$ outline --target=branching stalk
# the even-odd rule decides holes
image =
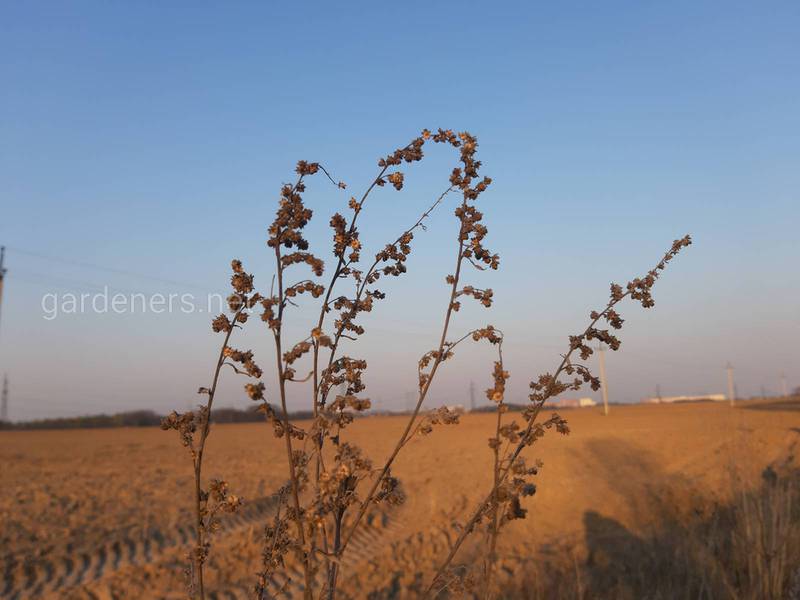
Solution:
[[[553,375],[548,388],[527,416],[528,423],[518,443],[499,472],[490,491],[479,504],[453,544],[447,556],[438,568],[424,594],[423,598],[435,597],[434,590],[436,583],[443,575],[452,562],[463,543],[484,513],[485,509],[491,502],[500,486],[504,483],[524,448],[532,443],[531,435],[539,414],[544,404],[557,390],[558,378],[570,364],[570,357],[578,347],[571,343],[570,349],[563,355],[562,360]],[[655,280],[655,269],[648,274],[652,280],[642,287],[641,279],[639,286],[629,284],[628,291],[620,293],[611,299],[601,313],[594,313],[590,323],[579,337],[585,340],[599,320],[607,316],[618,303],[630,296],[642,301],[644,306],[650,306],[642,295],[642,290],[646,291],[646,297]],[[661,261],[656,269],[663,269],[666,264],[677,252],[681,247],[691,244],[691,239],[687,236],[681,240],[675,240],[672,248]]]
[[[421,409],[439,366],[444,359],[444,353],[446,341],[458,288],[464,256],[464,241],[460,232],[455,273],[452,281],[450,294],[437,352],[429,374],[424,384],[420,390],[417,402],[404,430],[394,448],[361,504],[354,521],[345,534],[340,553],[343,553],[372,501],[383,479],[387,474],[398,454],[404,445],[409,434],[413,427]],[[466,207],[466,201],[461,205]]]
[[[202,423],[201,434],[193,458],[195,489],[195,519],[196,541],[193,560],[193,565],[196,593],[200,600],[204,600],[205,596],[203,573],[203,566],[205,558],[205,528],[202,508],[204,503],[201,479],[205,444],[210,431],[210,425],[211,411],[216,392],[220,374],[225,361],[224,353],[236,325],[237,317],[246,307],[242,306],[233,317],[231,328],[227,331],[220,350],[213,377],[212,385],[208,392],[208,399],[205,407],[206,413]]]

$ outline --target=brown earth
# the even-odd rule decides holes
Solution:
[[[4,570],[0,598],[185,598],[184,554],[190,540],[191,476],[189,456],[173,432],[144,428],[66,431],[0,432],[0,564]],[[537,479],[538,493],[527,502],[528,518],[510,524],[500,544],[500,578],[512,579],[532,569],[541,558],[567,552],[572,560],[582,560],[596,536],[634,535],[665,520],[665,516],[701,509],[711,502],[724,502],[732,491],[754,485],[765,466],[792,466],[800,433],[800,412],[782,404],[764,411],[712,403],[615,407],[607,418],[594,408],[563,411],[573,433],[565,437],[551,431],[526,454],[545,463]],[[414,597],[416,587],[446,550],[454,525],[489,488],[491,455],[486,443],[493,429],[493,415],[464,415],[459,425],[438,427],[433,434],[410,443],[398,459],[395,474],[401,478],[408,500],[404,506],[375,516],[355,543],[344,570],[345,595],[355,598]],[[206,475],[228,480],[232,491],[248,500],[244,512],[227,524],[214,540],[207,581],[218,597],[247,597],[259,567],[260,533],[274,506],[270,496],[286,479],[284,447],[264,424],[215,425],[207,447]],[[363,448],[376,463],[386,456],[405,422],[403,417],[371,417],[358,420],[347,431],[347,438]],[[480,561],[483,547],[478,536],[458,558],[464,564]]]

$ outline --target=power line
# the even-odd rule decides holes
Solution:
[[[68,291],[88,289],[100,292],[106,290],[111,293],[137,294],[144,293],[148,293],[141,290],[136,290],[101,284],[89,281],[57,276],[50,276],[39,273],[24,271],[14,275],[14,281]]]
[[[7,247],[13,252],[23,255],[46,261],[75,266],[83,268],[150,280],[162,283],[207,291],[206,287],[198,284],[175,280],[158,276],[112,267],[67,258],[52,256],[15,247]]]

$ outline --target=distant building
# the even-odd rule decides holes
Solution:
[[[576,399],[566,398],[549,401],[545,404],[549,407],[558,408],[580,408],[597,406],[597,403],[592,398],[586,397]]]
[[[654,404],[661,403],[665,403],[669,404],[673,403],[692,402],[706,401],[723,402],[727,400],[727,396],[724,394],[705,394],[707,395],[688,396],[684,395],[680,396],[669,396],[644,398],[639,402],[643,403]]]
[[[545,404],[546,406],[556,408],[575,408],[579,407],[579,403],[577,399],[565,398],[560,399],[556,399],[548,400]]]

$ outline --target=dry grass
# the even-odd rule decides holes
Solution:
[[[536,564],[522,578],[508,581],[502,593],[503,597],[531,599],[558,598],[581,599],[596,598],[625,600],[640,599],[666,600],[676,598],[751,600],[774,600],[797,597],[800,572],[800,511],[796,503],[800,473],[795,470],[780,474],[768,467],[760,484],[751,488],[735,490],[727,503],[709,499],[696,499],[694,510],[682,515],[673,514],[677,507],[673,507],[657,521],[639,533],[625,527],[615,520],[590,510],[584,517],[585,547],[565,545],[557,556]]]

